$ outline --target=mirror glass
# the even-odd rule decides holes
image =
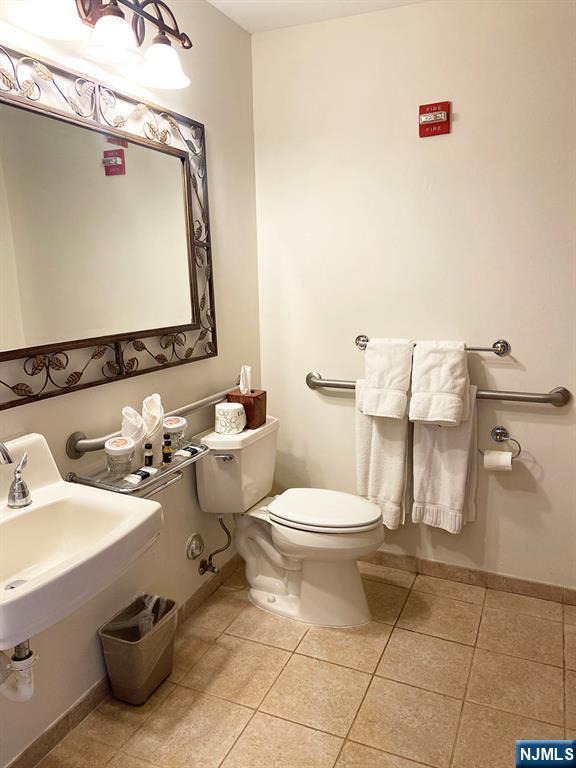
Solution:
[[[195,321],[188,234],[184,153],[154,148],[5,104],[0,104],[0,351],[4,351],[132,333],[189,326]],[[122,149],[125,156],[125,175],[105,175],[103,152]]]

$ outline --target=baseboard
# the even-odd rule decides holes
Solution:
[[[39,762],[72,730],[94,709],[105,699],[109,692],[108,678],[104,678],[92,686],[72,707],[57,720],[37,739],[12,761],[8,764],[7,768],[32,768]]]
[[[65,713],[56,721],[38,738],[13,760],[8,764],[7,768],[33,768],[61,741],[77,726],[108,696],[110,690],[107,676],[94,685]],[[236,554],[215,574],[211,574],[198,590],[183,604],[179,607],[178,616],[178,623],[182,622],[187,618],[237,570],[243,560]]]
[[[490,588],[567,604],[576,605],[576,589],[537,581],[533,581],[471,568],[439,562],[408,555],[397,554],[381,551],[377,551],[371,555],[362,558],[363,561],[407,571]]]

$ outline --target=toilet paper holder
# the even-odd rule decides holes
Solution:
[[[517,459],[520,455],[522,451],[521,443],[515,439],[511,437],[507,428],[503,426],[495,426],[491,431],[491,438],[496,442],[503,442],[507,441],[515,443],[517,447],[517,452],[512,456],[512,460]]]

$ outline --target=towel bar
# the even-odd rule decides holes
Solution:
[[[492,347],[476,347],[466,346],[466,351],[486,352],[490,352],[500,356],[505,356],[511,352],[511,344],[506,340],[501,339],[493,343]],[[367,345],[370,340],[368,336],[361,334],[356,337],[355,342],[356,346],[361,350],[365,350]]]
[[[563,387],[557,387],[547,393],[530,393],[514,391],[477,390],[477,399],[496,400],[550,404],[559,407],[567,404],[571,397],[570,391]],[[346,380],[324,379],[319,372],[309,372],[306,377],[306,385],[312,389],[327,388],[334,389],[355,390],[356,381]]]

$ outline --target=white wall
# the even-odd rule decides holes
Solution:
[[[355,491],[352,393],[316,393],[305,388],[304,377],[312,369],[332,378],[355,379],[362,373],[363,355],[354,346],[355,335],[466,340],[469,344],[488,345],[503,336],[514,346],[511,358],[470,354],[473,381],[486,388],[546,391],[561,384],[576,392],[575,327],[575,243],[576,5],[572,2],[511,0],[454,2],[435,0],[421,4],[253,36],[258,249],[260,263],[262,375],[270,393],[269,409],[281,419],[278,478],[281,486],[310,485]],[[524,447],[523,459],[509,475],[479,475],[478,521],[458,536],[414,526],[386,534],[384,549],[546,582],[576,586],[576,444],[574,408],[483,402],[479,403],[480,446],[490,447],[490,427],[504,423]],[[451,99],[455,115],[451,136],[418,139],[418,105]]]
[[[216,358],[0,412],[0,435],[2,439],[33,431],[45,434],[62,472],[83,470],[103,457],[97,454],[74,463],[65,456],[65,441],[70,432],[80,429],[93,437],[119,428],[120,409],[125,403],[139,407],[144,396],[158,390],[169,410],[232,385],[243,362],[252,363],[259,377],[257,267],[256,258],[250,37],[204,1],[179,6],[178,21],[194,40],[194,48],[181,56],[193,83],[186,91],[149,93],[150,99],[205,123],[207,131],[208,169],[218,331],[220,355]],[[204,536],[208,552],[224,538],[215,521],[198,509],[192,472],[178,485],[157,497],[164,507],[165,525],[161,541],[112,587],[70,617],[34,639],[32,645],[41,657],[36,669],[37,693],[27,705],[12,705],[0,698],[0,765],[4,766],[104,674],[96,633],[97,628],[138,590],[156,590],[182,601],[204,582],[197,572],[197,563],[187,561],[184,551],[185,539],[195,530]],[[22,38],[21,47],[33,47],[52,59],[80,53],[80,49]],[[8,27],[0,27],[0,38],[9,45]],[[208,424],[212,414],[205,412],[197,429]],[[0,21],[6,19],[3,2]],[[79,59],[75,67],[86,65]]]

